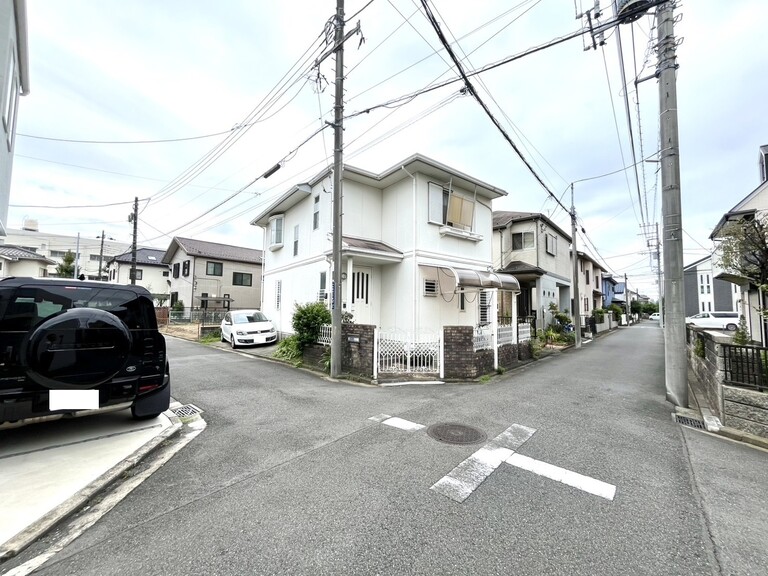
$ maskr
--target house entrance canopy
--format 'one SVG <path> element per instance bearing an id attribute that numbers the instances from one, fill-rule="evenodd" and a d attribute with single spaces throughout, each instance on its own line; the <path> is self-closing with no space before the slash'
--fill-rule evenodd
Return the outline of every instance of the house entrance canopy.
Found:
<path id="1" fill-rule="evenodd" d="M 518 293 L 521 291 L 519 282 L 515 277 L 509 274 L 494 272 L 474 270 L 450 267 L 440 267 L 441 272 L 451 276 L 455 279 L 456 288 L 475 288 L 480 290 L 497 288 L 504 291 L 508 291 Z"/>

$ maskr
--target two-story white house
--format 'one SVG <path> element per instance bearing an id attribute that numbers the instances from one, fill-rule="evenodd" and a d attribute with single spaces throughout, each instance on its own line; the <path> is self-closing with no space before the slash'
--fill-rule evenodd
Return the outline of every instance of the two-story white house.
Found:
<path id="1" fill-rule="evenodd" d="M 578 314 L 583 317 L 591 316 L 595 309 L 600 309 L 604 307 L 603 303 L 604 299 L 602 278 L 605 271 L 597 261 L 585 252 L 578 251 L 579 289 L 579 293 Z"/>
<path id="2" fill-rule="evenodd" d="M 162 258 L 162 263 L 169 267 L 169 275 L 170 307 L 181 300 L 186 308 L 245 309 L 259 308 L 261 303 L 262 251 L 260 250 L 178 237 L 174 237 Z"/>
<path id="3" fill-rule="evenodd" d="M 136 252 L 136 284 L 144 287 L 158 300 L 167 301 L 170 291 L 170 271 L 168 265 L 162 262 L 165 252 L 164 250 L 145 248 L 138 248 Z M 110 282 L 121 284 L 131 284 L 132 252 L 127 252 L 110 259 L 106 265 L 106 271 Z"/>
<path id="4" fill-rule="evenodd" d="M 343 210 L 341 307 L 359 324 L 368 324 L 415 333 L 438 330 L 445 325 L 475 325 L 496 322 L 498 291 L 520 291 L 515 277 L 492 272 L 492 200 L 506 195 L 505 191 L 418 154 L 378 174 L 350 166 L 343 167 Z M 331 306 L 332 250 L 332 172 L 328 168 L 307 182 L 292 187 L 254 217 L 251 224 L 263 228 L 265 255 L 262 309 L 272 318 L 281 333 L 292 333 L 291 321 L 295 305 L 320 300 Z"/>
<path id="5" fill-rule="evenodd" d="M 569 249 L 571 237 L 545 215 L 539 213 L 504 211 L 494 211 L 493 216 L 493 257 L 494 267 L 501 272 L 513 275 L 520 281 L 521 291 L 517 299 L 518 313 L 521 318 L 526 318 L 538 328 L 544 328 L 553 320 L 549 304 L 555 304 L 559 310 L 571 310 L 570 292 L 572 269 Z M 511 309 L 511 299 L 506 296 L 501 299 L 503 315 L 507 315 Z"/>

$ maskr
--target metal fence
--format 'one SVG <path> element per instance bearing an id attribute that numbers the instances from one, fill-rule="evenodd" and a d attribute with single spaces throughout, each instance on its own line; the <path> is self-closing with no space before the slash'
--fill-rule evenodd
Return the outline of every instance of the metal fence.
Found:
<path id="1" fill-rule="evenodd" d="M 723 344 L 725 372 L 725 380 L 727 384 L 754 389 L 761 392 L 768 392 L 768 376 L 766 372 L 768 368 L 768 349 L 758 347 Z"/>
<path id="2" fill-rule="evenodd" d="M 318 343 L 325 346 L 331 346 L 332 332 L 332 325 L 322 325 L 320 328 L 320 333 L 318 337 L 317 342 Z"/>
<path id="3" fill-rule="evenodd" d="M 441 344 L 440 332 L 422 331 L 416 332 L 393 329 L 387 330 L 378 330 L 377 341 L 378 356 L 377 360 L 379 373 L 439 373 L 440 352 Z"/>
<path id="4" fill-rule="evenodd" d="M 203 323 L 209 325 L 220 324 L 224 316 L 229 311 L 224 309 L 210 310 L 186 308 L 183 310 L 170 310 L 169 315 L 169 319 L 170 323 Z"/>

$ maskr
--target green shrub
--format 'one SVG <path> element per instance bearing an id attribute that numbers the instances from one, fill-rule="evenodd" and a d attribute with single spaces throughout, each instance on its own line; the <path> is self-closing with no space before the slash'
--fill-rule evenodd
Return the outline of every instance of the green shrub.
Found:
<path id="1" fill-rule="evenodd" d="M 601 324 L 604 320 L 604 316 L 606 311 L 603 309 L 595 309 L 593 312 L 593 317 L 595 318 L 595 322 L 599 324 L 600 322 Z"/>
<path id="2" fill-rule="evenodd" d="M 697 338 L 694 347 L 694 352 L 698 357 L 705 358 L 705 346 L 703 338 Z"/>
<path id="3" fill-rule="evenodd" d="M 613 320 L 615 321 L 619 321 L 624 311 L 621 307 L 616 304 L 611 304 L 608 309 L 613 315 Z"/>
<path id="4" fill-rule="evenodd" d="M 733 336 L 733 343 L 737 345 L 748 345 L 751 341 L 747 325 L 744 315 L 740 315 L 738 327 Z"/>
<path id="5" fill-rule="evenodd" d="M 172 307 L 172 310 L 175 311 L 179 312 L 183 312 L 185 308 L 184 302 L 181 300 L 177 300 Z"/>
<path id="6" fill-rule="evenodd" d="M 323 302 L 314 302 L 302 305 L 296 304 L 292 322 L 295 336 L 298 341 L 299 349 L 303 351 L 308 346 L 316 342 L 320 334 L 320 330 L 322 325 L 331 323 L 331 313 Z"/>
<path id="7" fill-rule="evenodd" d="M 554 319 L 562 326 L 573 323 L 571 318 L 567 313 L 557 311 L 554 315 Z"/>
<path id="8" fill-rule="evenodd" d="M 272 354 L 276 358 L 292 361 L 300 359 L 302 356 L 302 351 L 297 336 L 293 335 L 280 341 L 277 346 L 276 351 Z"/>
<path id="9" fill-rule="evenodd" d="M 217 343 L 221 341 L 221 334 L 220 330 L 215 330 L 205 334 L 199 338 L 199 342 L 206 344 Z"/>

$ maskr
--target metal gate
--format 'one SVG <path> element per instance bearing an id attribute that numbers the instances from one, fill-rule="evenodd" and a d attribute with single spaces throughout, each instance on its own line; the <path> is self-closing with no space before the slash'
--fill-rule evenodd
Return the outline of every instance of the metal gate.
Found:
<path id="1" fill-rule="evenodd" d="M 396 373 L 405 374 L 409 373 L 432 374 L 439 374 L 442 343 L 440 332 L 424 331 L 417 332 L 393 329 L 376 329 L 376 373 Z"/>

